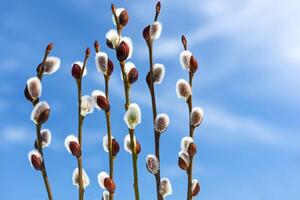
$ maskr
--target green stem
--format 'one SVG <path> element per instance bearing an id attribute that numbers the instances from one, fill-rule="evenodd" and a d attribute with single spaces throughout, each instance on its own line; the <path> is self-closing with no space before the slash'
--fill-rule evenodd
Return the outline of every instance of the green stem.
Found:
<path id="1" fill-rule="evenodd" d="M 134 139 L 134 129 L 129 129 L 131 143 L 132 157 L 133 170 L 134 176 L 134 183 L 133 187 L 134 185 L 135 196 L 135 200 L 139 200 L 140 199 L 139 196 L 138 178 L 138 177 L 137 160 L 138 156 L 136 151 Z"/>

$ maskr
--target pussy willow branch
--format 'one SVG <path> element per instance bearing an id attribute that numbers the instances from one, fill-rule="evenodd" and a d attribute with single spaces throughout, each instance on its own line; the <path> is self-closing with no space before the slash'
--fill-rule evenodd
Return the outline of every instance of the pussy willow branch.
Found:
<path id="1" fill-rule="evenodd" d="M 106 123 L 108 136 L 108 140 L 109 158 L 109 174 L 111 179 L 114 180 L 114 159 L 112 149 L 112 139 L 111 128 L 110 115 L 110 111 L 106 112 L 105 111 L 106 119 Z M 109 101 L 109 82 L 110 76 L 108 75 L 103 74 L 105 82 L 105 94 L 108 101 Z M 113 200 L 114 198 L 114 193 L 110 193 L 109 196 L 109 200 Z M 95 51 L 98 53 L 100 51 L 99 46 L 97 49 L 95 46 Z"/>
<path id="2" fill-rule="evenodd" d="M 188 181 L 187 198 L 187 200 L 192 200 L 192 185 L 193 167 L 193 160 L 194 156 L 190 155 L 190 163 L 187 171 Z M 191 114 L 193 107 L 192 101 L 192 97 L 193 91 L 187 101 L 187 103 L 189 111 L 189 136 L 193 138 L 194 138 L 194 129 L 196 129 L 192 126 L 191 119 Z M 193 72 L 189 72 L 189 83 L 192 91 Z M 187 46 L 184 45 L 185 51 L 187 47 Z"/>
<path id="3" fill-rule="evenodd" d="M 150 70 L 150 83 L 149 88 L 151 96 L 152 105 L 153 119 L 153 125 L 155 124 L 155 120 L 157 116 L 156 101 L 155 95 L 155 91 L 153 77 L 153 45 L 152 41 L 148 42 L 148 43 Z M 155 127 L 154 129 L 154 133 L 155 147 L 155 153 L 160 165 L 160 135 L 159 133 L 155 131 Z M 160 167 L 158 171 L 155 175 L 156 183 L 157 198 L 158 200 L 162 200 L 163 199 L 159 192 L 160 186 Z"/>
<path id="4" fill-rule="evenodd" d="M 36 125 L 36 133 L 38 150 L 42 157 L 43 158 L 42 163 L 42 170 L 41 170 L 44 182 L 47 192 L 48 198 L 49 200 L 53 200 L 53 197 L 50 184 L 47 173 L 45 161 L 43 153 L 42 143 L 41 138 L 41 133 L 40 135 L 41 129 L 41 125 L 37 124 Z M 44 70 L 44 65 L 48 56 L 50 52 L 47 47 L 45 52 L 41 67 L 38 68 L 37 77 L 42 81 L 43 74 Z M 39 104 L 39 99 L 37 99 L 37 100 L 33 102 L 33 106 L 35 106 L 38 102 Z M 51 45 L 53 44 L 50 44 L 47 46 Z"/>
<path id="5" fill-rule="evenodd" d="M 82 69 L 81 70 L 80 78 L 77 80 L 77 84 L 78 104 L 78 135 L 79 143 L 81 151 L 82 153 L 82 127 L 84 119 L 84 116 L 81 115 L 81 106 L 82 100 L 81 102 L 82 92 L 82 80 L 83 72 L 84 72 L 89 55 L 86 53 Z M 82 155 L 78 158 L 77 159 L 79 175 L 79 200 L 83 200 L 84 198 L 84 193 L 82 171 Z"/>
<path id="6" fill-rule="evenodd" d="M 149 88 L 151 96 L 152 107 L 153 117 L 153 126 L 155 124 L 155 120 L 157 116 L 156 102 L 155 93 L 154 81 L 153 74 L 153 40 L 151 41 L 147 41 L 147 43 L 149 54 L 149 58 L 150 78 L 150 83 Z M 159 162 L 159 166 L 160 164 L 160 135 L 159 133 L 155 131 L 155 127 L 154 129 L 154 133 L 155 147 L 155 155 L 157 158 Z M 160 172 L 160 167 L 158 171 L 155 175 L 156 183 L 157 200 L 162 200 L 163 198 L 160 193 L 160 181 L 161 177 Z M 156 12 L 155 16 L 154 21 L 157 21 L 158 15 L 159 17 L 159 12 Z"/>
<path id="7" fill-rule="evenodd" d="M 132 155 L 133 170 L 134 178 L 134 186 L 135 196 L 135 200 L 139 200 L 139 192 L 138 177 L 137 160 L 138 156 L 135 150 L 134 135 L 134 130 L 128 129 L 130 134 L 131 145 Z M 126 112 L 130 103 L 130 84 L 127 79 L 125 71 L 125 61 L 120 61 L 120 65 L 122 73 L 123 82 L 125 95 L 125 102 L 126 100 L 125 107 Z M 114 16 L 118 33 L 120 38 L 122 37 L 121 32 L 122 34 L 122 26 L 119 22 L 117 16 L 115 7 L 112 3 L 112 12 Z"/>

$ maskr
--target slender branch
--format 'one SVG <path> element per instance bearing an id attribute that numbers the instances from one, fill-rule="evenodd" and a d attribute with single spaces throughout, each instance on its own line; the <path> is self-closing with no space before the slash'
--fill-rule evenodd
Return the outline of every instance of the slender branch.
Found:
<path id="1" fill-rule="evenodd" d="M 42 157 L 43 158 L 42 163 L 42 168 L 41 172 L 43 177 L 45 187 L 46 187 L 48 198 L 49 200 L 53 200 L 53 197 L 50 184 L 47 173 L 44 155 L 43 152 L 41 136 L 41 125 L 36 124 L 36 132 L 37 144 L 38 150 Z M 41 65 L 40 66 L 42 67 L 38 67 L 37 76 L 40 80 L 41 82 L 42 80 L 44 70 L 44 66 L 47 58 L 53 46 L 53 45 L 51 42 L 47 47 L 44 54 L 43 60 Z M 39 98 L 32 103 L 33 104 L 33 108 L 38 102 L 39 104 Z"/>
<path id="2" fill-rule="evenodd" d="M 137 159 L 137 153 L 135 152 L 134 135 L 134 130 L 128 129 L 130 134 L 131 145 L 132 151 L 132 162 L 133 166 L 134 182 L 135 200 L 139 200 L 139 193 L 138 178 Z M 130 102 L 130 84 L 127 79 L 125 71 L 125 61 L 119 61 L 120 65 L 122 74 L 123 82 L 125 97 L 125 109 L 127 112 Z M 116 9 L 113 3 L 111 7 L 113 13 L 116 24 L 118 34 L 121 39 L 122 35 L 122 32 L 123 26 L 119 23 L 116 12 Z"/>
<path id="3" fill-rule="evenodd" d="M 153 125 L 155 124 L 155 120 L 157 116 L 156 102 L 155 93 L 154 83 L 153 72 L 153 43 L 152 41 L 148 41 L 147 44 L 149 53 L 150 77 L 150 81 L 149 88 L 151 96 L 152 107 L 153 119 Z M 155 131 L 155 128 L 154 130 L 155 149 L 155 154 L 160 164 L 160 134 Z M 157 200 L 161 200 L 163 199 L 159 192 L 160 186 L 160 181 L 161 177 L 160 172 L 160 168 L 157 173 L 155 175 L 156 182 Z"/>
<path id="4" fill-rule="evenodd" d="M 190 155 L 190 162 L 188 170 L 187 169 L 188 183 L 187 200 L 192 200 L 192 184 L 193 166 L 193 158 L 195 157 Z M 189 110 L 189 133 L 190 137 L 194 138 L 194 128 L 191 123 L 191 119 L 190 117 L 192 110 L 193 106 L 192 101 L 192 93 L 191 95 L 188 99 L 187 102 Z M 189 83 L 192 90 L 193 73 L 191 72 L 189 72 Z"/>
<path id="5" fill-rule="evenodd" d="M 82 98 L 81 100 L 82 94 L 82 79 L 86 66 L 87 60 L 89 56 L 90 52 L 89 48 L 87 48 L 86 51 L 84 62 L 82 67 L 80 77 L 77 81 L 77 85 L 78 103 L 78 138 L 81 151 L 82 151 L 82 127 L 84 119 L 84 116 L 81 115 L 81 110 Z M 79 200 L 83 200 L 84 198 L 83 176 L 83 172 L 82 155 L 77 159 L 79 175 Z"/>
<path id="6" fill-rule="evenodd" d="M 113 181 L 114 177 L 114 159 L 112 149 L 112 139 L 111 128 L 110 115 L 110 111 L 106 112 L 105 111 L 106 119 L 106 123 L 108 136 L 108 140 L 109 158 L 109 171 L 110 177 Z M 105 85 L 105 95 L 107 100 L 109 101 L 109 82 L 110 76 L 108 75 L 102 74 L 104 75 Z M 94 43 L 98 45 L 96 46 L 95 44 L 95 51 L 98 53 L 100 50 L 100 46 L 98 42 L 97 41 Z M 114 193 L 110 193 L 109 198 L 111 200 L 115 199 L 114 198 Z"/>

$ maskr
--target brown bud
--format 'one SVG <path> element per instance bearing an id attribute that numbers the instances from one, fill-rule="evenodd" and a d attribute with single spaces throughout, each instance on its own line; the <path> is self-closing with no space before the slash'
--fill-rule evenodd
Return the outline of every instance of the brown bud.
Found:
<path id="1" fill-rule="evenodd" d="M 32 103 L 33 100 L 30 94 L 29 93 L 27 85 L 26 85 L 24 90 L 24 94 L 27 100 L 31 101 Z"/>
<path id="2" fill-rule="evenodd" d="M 39 171 L 42 170 L 42 163 L 41 159 L 37 156 L 33 154 L 31 157 L 31 161 L 32 165 L 35 169 Z"/>
<path id="3" fill-rule="evenodd" d="M 43 63 L 41 63 L 37 66 L 36 71 L 38 74 L 41 74 L 43 70 Z"/>
<path id="4" fill-rule="evenodd" d="M 161 2 L 159 0 L 156 5 L 156 12 L 159 13 L 161 9 Z"/>
<path id="5" fill-rule="evenodd" d="M 135 151 L 138 155 L 141 151 L 141 146 L 139 142 L 137 141 L 136 140 L 135 149 Z"/>
<path id="6" fill-rule="evenodd" d="M 48 120 L 50 112 L 50 109 L 45 109 L 41 114 L 40 112 L 40 116 L 39 114 L 36 120 L 37 123 L 39 124 L 43 124 Z"/>
<path id="7" fill-rule="evenodd" d="M 198 181 L 194 187 L 193 191 L 192 192 L 192 196 L 196 196 L 200 191 L 200 183 L 199 185 Z"/>
<path id="8" fill-rule="evenodd" d="M 144 28 L 143 32 L 143 36 L 146 41 L 150 41 L 151 37 L 150 39 L 150 27 L 151 27 L 149 24 L 148 26 Z"/>
<path id="9" fill-rule="evenodd" d="M 73 64 L 71 72 L 73 77 L 76 79 L 80 79 L 82 69 L 81 71 L 81 69 L 80 65 L 79 65 L 75 63 L 76 64 Z"/>
<path id="10" fill-rule="evenodd" d="M 116 186 L 114 182 L 111 178 L 107 177 L 106 179 L 105 177 L 104 184 L 104 185 L 108 192 L 109 191 L 110 193 L 114 193 L 114 192 L 116 188 Z"/>
<path id="11" fill-rule="evenodd" d="M 198 63 L 194 56 L 191 56 L 190 61 L 190 69 L 189 67 L 190 71 L 190 72 L 195 73 L 197 71 L 198 67 Z"/>
<path id="12" fill-rule="evenodd" d="M 196 144 L 194 143 L 190 143 L 189 147 L 188 148 L 188 152 L 190 156 L 194 156 L 196 154 L 197 150 Z"/>
<path id="13" fill-rule="evenodd" d="M 85 54 L 86 57 L 89 57 L 90 55 L 90 48 L 87 48 Z"/>
<path id="14" fill-rule="evenodd" d="M 182 44 L 183 44 L 185 51 L 187 48 L 187 41 L 185 36 L 183 34 L 181 40 L 182 40 Z"/>
<path id="15" fill-rule="evenodd" d="M 76 142 L 72 141 L 69 143 L 69 147 L 72 154 L 73 155 L 78 158 L 81 156 L 81 150 L 80 145 Z"/>
<path id="16" fill-rule="evenodd" d="M 96 52 L 99 52 L 100 50 L 100 45 L 98 41 L 96 40 L 94 43 L 94 47 Z"/>
<path id="17" fill-rule="evenodd" d="M 188 169 L 188 165 L 187 164 L 184 160 L 184 158 L 183 160 L 180 156 L 178 159 L 178 163 L 179 167 L 183 170 L 187 170 Z"/>
<path id="18" fill-rule="evenodd" d="M 114 139 L 112 139 L 112 153 L 115 158 L 119 152 L 120 148 L 120 146 L 118 142 Z"/>
<path id="19" fill-rule="evenodd" d="M 149 88 L 151 84 L 150 73 L 150 72 L 148 72 L 146 78 L 146 82 L 148 86 Z"/>
<path id="20" fill-rule="evenodd" d="M 114 49 L 113 45 L 111 41 L 107 39 L 106 42 L 106 44 L 109 48 Z"/>
<path id="21" fill-rule="evenodd" d="M 106 97 L 99 95 L 97 98 L 97 105 L 106 112 L 108 112 L 110 110 L 110 106 L 109 102 Z"/>
<path id="22" fill-rule="evenodd" d="M 107 71 L 107 75 L 109 75 L 109 77 L 112 73 L 114 69 L 114 65 L 112 61 L 113 60 L 108 59 L 108 64 Z"/>
<path id="23" fill-rule="evenodd" d="M 114 14 L 116 10 L 116 8 L 114 4 L 111 4 L 111 9 Z"/>
<path id="24" fill-rule="evenodd" d="M 128 72 L 127 77 L 129 83 L 132 84 L 138 80 L 138 72 L 136 68 L 133 68 Z"/>
<path id="25" fill-rule="evenodd" d="M 120 14 L 119 17 L 119 22 L 122 26 L 126 26 L 128 22 L 129 18 L 129 16 L 127 10 L 123 10 Z"/>
<path id="26" fill-rule="evenodd" d="M 122 41 L 118 47 L 117 48 L 117 54 L 116 52 L 118 60 L 122 62 L 123 61 L 124 61 L 128 58 L 130 50 L 128 44 L 127 46 L 126 42 Z"/>
<path id="27" fill-rule="evenodd" d="M 52 50 L 54 45 L 52 44 L 54 43 L 49 43 L 46 48 L 46 51 L 49 52 Z"/>

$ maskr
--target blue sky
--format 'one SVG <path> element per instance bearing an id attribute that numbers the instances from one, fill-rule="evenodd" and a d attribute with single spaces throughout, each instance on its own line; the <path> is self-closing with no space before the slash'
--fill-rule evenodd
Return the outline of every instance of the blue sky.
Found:
<path id="1" fill-rule="evenodd" d="M 186 175 L 177 166 L 177 155 L 181 138 L 187 134 L 187 108 L 183 101 L 176 98 L 175 85 L 178 78 L 187 78 L 186 72 L 181 69 L 178 58 L 181 49 L 180 36 L 184 33 L 188 38 L 191 50 L 198 59 L 199 67 L 194 83 L 194 104 L 203 107 L 205 114 L 203 124 L 195 133 L 198 148 L 194 176 L 200 180 L 202 187 L 201 193 L 196 199 L 219 200 L 267 200 L 298 199 L 300 195 L 299 189 L 300 179 L 300 139 L 299 134 L 300 94 L 299 90 L 300 58 L 300 2 L 295 0 L 278 1 L 268 0 L 184 0 L 162 0 L 162 12 L 159 18 L 164 26 L 162 37 L 156 42 L 154 54 L 155 61 L 166 65 L 166 75 L 162 85 L 156 86 L 158 111 L 168 113 L 171 120 L 170 127 L 161 138 L 161 160 L 162 176 L 170 177 L 173 187 L 173 195 L 167 199 L 180 200 L 185 199 L 186 185 Z M 144 162 L 146 155 L 154 152 L 151 118 L 150 96 L 144 78 L 148 69 L 147 49 L 142 36 L 142 29 L 153 20 L 155 1 L 117 1 L 83 0 L 24 1 L 10 0 L 1 3 L 0 24 L 0 63 L 1 67 L 0 82 L 0 144 L 1 172 L 0 177 L 1 199 L 47 199 L 41 176 L 31 168 L 27 159 L 27 153 L 31 150 L 35 135 L 35 129 L 29 118 L 32 107 L 23 97 L 23 91 L 26 80 L 35 74 L 35 68 L 42 58 L 44 46 L 51 41 L 56 45 L 51 55 L 60 57 L 63 62 L 59 71 L 43 80 L 43 92 L 42 99 L 48 101 L 52 109 L 50 120 L 44 127 L 51 129 L 53 137 L 52 146 L 45 150 L 45 158 L 55 199 L 77 199 L 77 189 L 72 184 L 71 176 L 76 164 L 74 158 L 68 154 L 63 145 L 64 138 L 71 133 L 76 133 L 76 84 L 70 74 L 71 62 L 82 60 L 85 48 L 92 45 L 95 39 L 99 40 L 105 50 L 115 62 L 115 70 L 111 80 L 112 122 L 113 134 L 121 144 L 126 133 L 126 127 L 123 121 L 123 91 L 119 68 L 113 52 L 104 45 L 106 32 L 113 27 L 111 20 L 110 2 L 125 7 L 130 15 L 129 23 L 123 34 L 131 37 L 134 43 L 134 54 L 131 60 L 136 64 L 140 73 L 140 80 L 132 87 L 132 101 L 140 104 L 142 111 L 142 123 L 137 129 L 137 137 L 142 145 L 142 151 L 139 157 L 139 170 L 141 195 L 143 200 L 154 200 L 155 189 L 153 176 L 147 172 Z M 86 200 L 100 199 L 102 192 L 97 182 L 97 175 L 100 171 L 108 169 L 108 159 L 102 148 L 102 137 L 106 131 L 104 114 L 97 111 L 86 117 L 83 136 L 84 166 L 91 180 L 91 184 L 86 191 Z M 115 174 L 117 186 L 116 199 L 133 199 L 131 157 L 122 149 L 115 162 L 116 168 Z M 104 89 L 103 77 L 97 73 L 92 55 L 88 63 L 88 73 L 83 82 L 84 94 L 89 94 L 95 89 Z"/>

